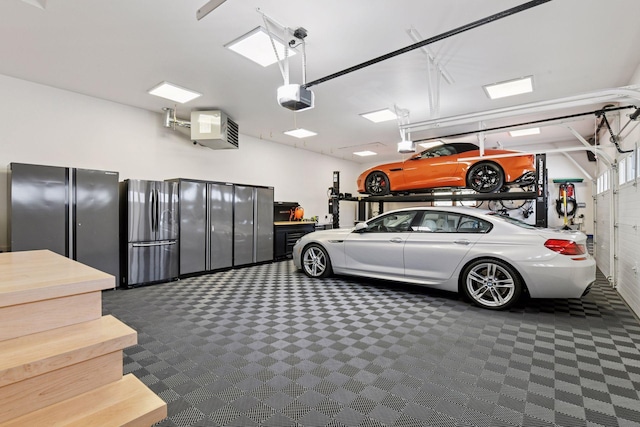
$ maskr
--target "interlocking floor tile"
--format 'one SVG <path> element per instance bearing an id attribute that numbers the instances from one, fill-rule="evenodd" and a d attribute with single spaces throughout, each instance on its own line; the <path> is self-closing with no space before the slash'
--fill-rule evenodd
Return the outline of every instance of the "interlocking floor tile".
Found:
<path id="1" fill-rule="evenodd" d="M 168 403 L 168 418 L 157 424 L 163 427 L 245 426 L 402 426 L 640 426 L 640 323 L 599 271 L 594 289 L 580 300 L 525 300 L 503 313 L 476 308 L 455 294 L 413 286 L 342 277 L 314 280 L 295 270 L 290 260 L 226 271 L 135 289 L 103 292 L 103 312 L 117 317 L 138 331 L 138 344 L 124 351 L 124 372 L 133 373 Z"/>

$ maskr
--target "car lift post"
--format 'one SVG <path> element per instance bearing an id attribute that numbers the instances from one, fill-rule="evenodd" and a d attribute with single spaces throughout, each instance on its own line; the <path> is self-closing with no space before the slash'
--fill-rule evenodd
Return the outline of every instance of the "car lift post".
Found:
<path id="1" fill-rule="evenodd" d="M 333 228 L 335 229 L 339 228 L 339 204 L 340 192 L 340 171 L 333 171 L 333 182 L 332 187 L 329 188 L 329 192 L 328 211 L 332 216 L 332 220 Z"/>
<path id="2" fill-rule="evenodd" d="M 536 154 L 535 162 L 536 170 L 535 190 L 536 194 L 535 204 L 536 220 L 535 225 L 541 227 L 548 227 L 548 174 L 546 166 L 546 154 L 542 153 L 543 154 Z"/>

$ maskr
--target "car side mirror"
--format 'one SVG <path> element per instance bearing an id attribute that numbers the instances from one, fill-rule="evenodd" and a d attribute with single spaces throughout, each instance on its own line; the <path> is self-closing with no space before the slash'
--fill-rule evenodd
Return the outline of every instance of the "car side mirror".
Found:
<path id="1" fill-rule="evenodd" d="M 366 222 L 360 222 L 355 225 L 355 231 L 357 232 L 361 232 L 365 231 L 368 227 L 368 226 Z"/>

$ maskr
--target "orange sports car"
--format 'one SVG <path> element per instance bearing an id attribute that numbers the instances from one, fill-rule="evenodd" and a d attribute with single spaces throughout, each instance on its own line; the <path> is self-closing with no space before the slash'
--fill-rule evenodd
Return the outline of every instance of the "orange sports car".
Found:
<path id="1" fill-rule="evenodd" d="M 446 187 L 466 187 L 481 193 L 496 192 L 509 185 L 525 185 L 533 183 L 535 176 L 534 155 L 523 154 L 519 156 L 469 160 L 459 160 L 480 156 L 479 146 L 469 143 L 447 143 L 429 148 L 410 157 L 404 161 L 380 165 L 366 170 L 358 177 L 357 184 L 359 193 L 374 195 L 384 195 L 392 193 L 415 191 Z M 511 150 L 485 149 L 485 156 L 518 153 Z"/>

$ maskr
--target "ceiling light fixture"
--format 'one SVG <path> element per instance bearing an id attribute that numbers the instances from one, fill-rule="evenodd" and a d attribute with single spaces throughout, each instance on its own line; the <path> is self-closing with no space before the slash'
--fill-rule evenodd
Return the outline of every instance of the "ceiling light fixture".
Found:
<path id="1" fill-rule="evenodd" d="M 295 137 L 300 139 L 309 137 L 317 135 L 317 133 L 301 128 L 297 128 L 299 129 L 288 130 L 290 131 L 285 131 L 284 134 Z"/>
<path id="2" fill-rule="evenodd" d="M 361 157 L 377 155 L 377 153 L 372 151 L 365 150 L 365 151 L 354 152 L 353 154 Z"/>
<path id="3" fill-rule="evenodd" d="M 190 101 L 203 95 L 202 94 L 176 85 L 168 82 L 164 81 L 148 91 L 149 94 L 171 100 L 175 102 L 181 103 L 185 103 Z"/>
<path id="4" fill-rule="evenodd" d="M 528 76 L 526 77 L 507 81 L 483 86 L 484 89 L 487 95 L 490 99 L 497 99 L 521 94 L 533 92 L 533 76 Z"/>
<path id="5" fill-rule="evenodd" d="M 534 135 L 540 134 L 540 128 L 530 128 L 526 129 L 510 131 L 509 132 L 510 136 L 513 137 L 525 136 Z"/>
<path id="6" fill-rule="evenodd" d="M 268 32 L 262 27 L 258 27 L 223 46 L 262 66 L 266 67 L 277 62 L 278 58 L 275 53 Z M 272 35 L 274 44 L 279 56 L 282 60 L 285 56 L 285 47 L 282 41 Z M 296 53 L 292 48 L 288 48 L 288 57 L 294 56 Z"/>
<path id="7" fill-rule="evenodd" d="M 364 113 L 360 114 L 360 116 L 373 122 L 376 123 L 389 121 L 397 119 L 397 115 L 389 109 L 381 109 L 383 110 L 372 111 L 374 112 Z"/>

